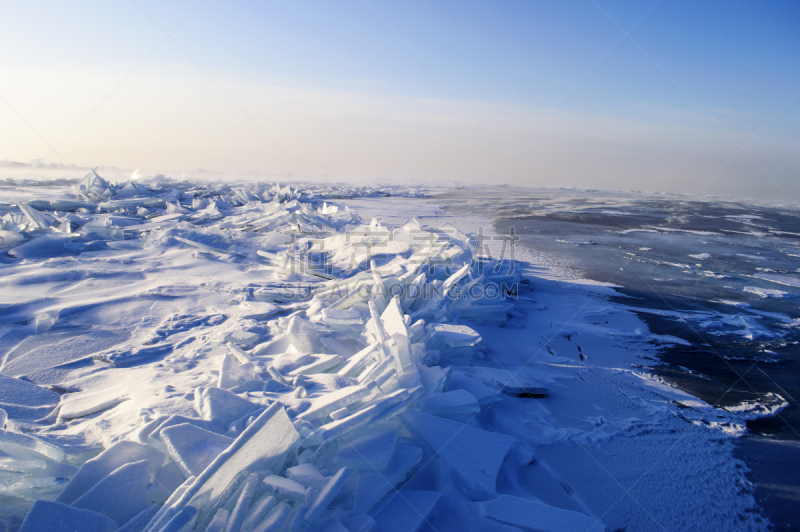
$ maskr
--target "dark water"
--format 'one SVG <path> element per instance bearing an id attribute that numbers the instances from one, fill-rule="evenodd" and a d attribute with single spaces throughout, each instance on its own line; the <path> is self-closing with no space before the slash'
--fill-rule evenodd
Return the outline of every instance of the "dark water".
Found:
<path id="1" fill-rule="evenodd" d="M 662 363 L 653 370 L 682 389 L 714 405 L 731 409 L 751 402 L 771 409 L 784 402 L 789 404 L 776 414 L 747 421 L 748 435 L 738 440 L 736 455 L 747 463 L 757 502 L 778 530 L 800 530 L 800 406 L 795 399 L 800 398 L 800 214 L 800 208 L 678 196 L 555 190 L 497 188 L 453 191 L 437 196 L 435 201 L 456 212 L 482 214 L 492 218 L 495 230 L 504 234 L 515 233 L 518 242 L 552 258 L 557 264 L 582 272 L 583 277 L 622 286 L 617 302 L 633 308 L 653 333 L 676 336 L 690 342 L 691 346 L 677 345 L 661 353 Z"/>

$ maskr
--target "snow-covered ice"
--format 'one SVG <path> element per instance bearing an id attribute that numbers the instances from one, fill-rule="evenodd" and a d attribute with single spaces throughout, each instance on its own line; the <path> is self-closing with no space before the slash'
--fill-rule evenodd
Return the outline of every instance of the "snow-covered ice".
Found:
<path id="1" fill-rule="evenodd" d="M 640 362 L 663 338 L 592 324 L 591 316 L 621 312 L 603 299 L 605 287 L 536 277 L 483 248 L 474 217 L 446 218 L 411 189 L 168 182 L 111 184 L 93 172 L 70 189 L 17 189 L 0 222 L 3 251 L 2 360 L 0 379 L 0 505 L 9 530 L 241 531 L 298 530 L 378 531 L 646 529 L 658 524 L 725 530 L 734 525 L 755 530 L 765 523 L 749 513 L 753 498 L 738 488 L 743 477 L 725 442 L 739 433 L 746 414 L 722 411 L 642 375 Z M 677 464 L 673 481 L 645 477 L 647 513 L 641 515 L 605 475 L 629 484 L 658 451 L 674 448 L 662 465 Z M 706 486 L 683 487 L 692 476 L 716 478 Z M 698 518 L 698 508 L 712 503 L 720 510 Z M 639 354 L 620 355 L 620 340 Z M 673 435 L 679 426 L 689 434 L 685 442 Z M 776 298 L 777 289 L 751 292 Z"/>

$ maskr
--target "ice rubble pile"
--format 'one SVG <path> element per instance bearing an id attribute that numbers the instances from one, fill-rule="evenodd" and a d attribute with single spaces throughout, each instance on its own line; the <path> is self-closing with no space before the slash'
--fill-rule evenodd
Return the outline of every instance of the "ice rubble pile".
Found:
<path id="1" fill-rule="evenodd" d="M 255 215 L 243 215 L 242 219 L 230 222 L 245 225 L 242 229 L 257 232 L 268 231 L 286 223 L 291 223 L 300 231 L 307 232 L 318 227 L 340 227 L 355 220 L 351 211 L 339 212 L 332 206 L 320 220 L 308 210 L 307 203 L 321 200 L 377 196 L 423 196 L 422 192 L 406 188 L 381 186 L 310 186 L 302 189 L 278 184 L 266 185 L 251 183 L 238 186 L 184 182 L 176 183 L 163 179 L 155 179 L 146 184 L 133 181 L 120 184 L 111 184 L 93 171 L 73 187 L 75 199 L 33 200 L 14 205 L 0 204 L 0 210 L 7 211 L 0 221 L 0 249 L 5 249 L 10 256 L 25 259 L 39 259 L 76 255 L 83 251 L 96 251 L 112 247 L 114 241 L 125 240 L 160 228 L 184 224 L 206 224 L 224 217 L 242 207 L 256 207 L 262 204 L 273 205 L 290 202 L 284 209 L 262 209 Z"/>
<path id="2" fill-rule="evenodd" d="M 108 241 L 121 240 L 181 221 L 197 224 L 223 218 L 231 209 L 271 202 L 278 203 L 296 200 L 296 204 L 279 213 L 264 211 L 261 220 L 249 220 L 255 224 L 247 228 L 262 232 L 288 221 L 307 231 L 310 217 L 304 202 L 329 199 L 377 196 L 423 196 L 422 192 L 398 187 L 374 186 L 317 186 L 300 189 L 276 184 L 265 186 L 252 183 L 238 186 L 190 183 L 156 179 L 147 184 L 131 181 L 116 185 L 110 183 L 93 171 L 73 187 L 76 199 L 32 200 L 14 205 L 0 204 L 0 210 L 7 211 L 0 221 L 0 249 L 6 249 L 10 256 L 26 259 L 37 259 L 76 255 L 83 251 L 105 250 Z M 349 212 L 337 213 L 334 208 L 326 214 L 328 223 L 332 218 L 340 225 L 353 221 Z"/>
<path id="3" fill-rule="evenodd" d="M 175 241 L 198 249 L 198 257 L 234 253 L 187 237 L 187 228 L 201 223 L 248 232 L 279 230 L 294 232 L 297 238 L 283 251 L 259 254 L 278 274 L 311 287 L 307 294 L 287 296 L 286 288 L 252 288 L 251 300 L 285 303 L 292 313 L 272 320 L 275 334 L 267 343 L 248 331 L 224 329 L 225 348 L 212 380 L 191 393 L 196 416 L 163 415 L 142 423 L 134 432 L 77 468 L 67 463 L 62 450 L 30 435 L 0 429 L 1 467 L 16 496 L 37 492 L 40 498 L 28 513 L 20 530 L 225 531 L 323 530 L 327 531 L 416 530 L 422 527 L 443 495 L 432 481 L 423 490 L 404 487 L 407 480 L 432 463 L 471 501 L 476 515 L 531 530 L 588 529 L 596 523 L 584 515 L 496 492 L 496 477 L 516 438 L 480 428 L 474 416 L 506 395 L 542 396 L 547 392 L 525 373 L 474 364 L 481 353 L 479 333 L 461 322 L 502 323 L 512 309 L 511 303 L 486 296 L 487 288 L 519 281 L 515 273 L 495 271 L 466 236 L 451 227 L 430 229 L 414 221 L 391 231 L 376 221 L 362 225 L 354 213 L 298 201 L 299 191 L 274 187 L 258 194 L 239 189 L 226 197 L 193 198 L 192 209 L 162 198 L 166 211 L 147 221 L 149 238 L 175 237 Z M 107 397 L 69 398 L 16 379 L 3 378 L 4 386 L 17 386 L 20 404 L 59 404 L 48 418 L 77 419 L 112 407 L 120 401 Z M 79 185 L 78 192 L 104 210 L 128 185 L 114 191 L 90 178 Z M 29 206 L 22 209 L 30 224 L 51 227 L 56 217 Z M 145 218 L 161 207 L 142 198 L 121 204 Z M 123 367 L 134 354 L 110 351 L 98 358 Z M 86 235 L 86 220 L 64 219 L 65 231 L 75 222 Z M 175 216 L 165 229 L 157 219 Z M 135 226 L 110 223 L 124 232 Z M 31 398 L 34 393 L 57 396 Z"/>

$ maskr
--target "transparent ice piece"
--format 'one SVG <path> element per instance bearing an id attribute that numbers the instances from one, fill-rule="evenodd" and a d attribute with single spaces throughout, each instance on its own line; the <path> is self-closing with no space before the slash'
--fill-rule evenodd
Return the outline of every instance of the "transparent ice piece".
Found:
<path id="1" fill-rule="evenodd" d="M 185 423 L 161 429 L 161 436 L 170 455 L 184 472 L 187 476 L 198 475 L 222 452 L 234 442 L 233 438 L 217 434 L 189 424 Z"/>

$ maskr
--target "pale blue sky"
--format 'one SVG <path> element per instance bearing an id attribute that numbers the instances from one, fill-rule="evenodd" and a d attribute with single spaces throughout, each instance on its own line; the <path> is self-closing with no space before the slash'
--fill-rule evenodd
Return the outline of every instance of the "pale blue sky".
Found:
<path id="1" fill-rule="evenodd" d="M 313 180 L 458 180 L 468 182 L 654 190 L 800 198 L 800 95 L 793 97 L 800 88 L 800 5 L 795 2 L 613 2 L 609 1 L 523 2 L 229 2 L 199 2 L 6 2 L 0 12 L 0 159 L 27 161 L 32 159 L 190 175 L 198 168 L 241 174 L 250 171 L 266 178 L 287 174 Z"/>

